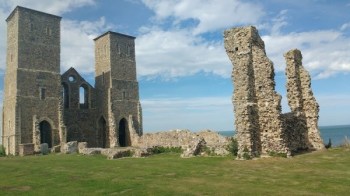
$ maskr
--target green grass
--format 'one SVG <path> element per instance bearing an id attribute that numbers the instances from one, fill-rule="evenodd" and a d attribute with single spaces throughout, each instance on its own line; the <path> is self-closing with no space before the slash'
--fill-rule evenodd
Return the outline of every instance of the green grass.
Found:
<path id="1" fill-rule="evenodd" d="M 116 160 L 107 160 L 102 156 L 90 156 L 53 154 L 45 156 L 11 157 L 0 158 L 0 195 L 111 195 L 115 194 L 134 195 L 346 195 L 350 193 L 350 149 L 338 149 L 299 155 L 290 159 L 276 157 L 245 161 L 236 161 L 229 157 L 198 157 L 185 159 L 179 158 L 179 154 L 173 153 L 155 155 L 147 158 L 127 158 Z"/>

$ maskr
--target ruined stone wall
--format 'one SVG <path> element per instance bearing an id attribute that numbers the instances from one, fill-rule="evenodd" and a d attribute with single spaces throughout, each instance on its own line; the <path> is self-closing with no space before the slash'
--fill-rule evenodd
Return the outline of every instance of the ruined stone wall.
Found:
<path id="1" fill-rule="evenodd" d="M 311 87 L 311 80 L 310 76 L 307 72 L 302 65 L 302 55 L 300 51 L 296 49 L 293 49 L 284 54 L 286 61 L 286 69 L 287 85 L 286 83 L 288 103 L 292 111 L 289 115 L 296 119 L 294 123 L 288 122 L 291 120 L 286 120 L 286 126 L 288 126 L 287 132 L 294 132 L 294 136 L 289 136 L 289 140 L 290 146 L 294 149 L 305 149 L 316 150 L 323 149 L 324 145 L 319 133 L 318 126 L 318 120 L 319 106 L 312 92 Z M 300 141 L 296 144 L 295 140 Z M 291 119 L 292 117 L 286 118 Z"/>
<path id="2" fill-rule="evenodd" d="M 319 133 L 317 122 L 318 118 L 319 107 L 312 93 L 311 88 L 310 77 L 308 73 L 302 66 L 301 61 L 302 57 L 300 51 L 296 50 L 291 50 L 285 54 L 287 65 L 286 69 L 287 83 L 287 92 L 288 102 L 291 108 L 292 113 L 281 114 L 281 96 L 275 92 L 274 70 L 272 62 L 268 59 L 265 52 L 264 43 L 260 37 L 255 27 L 250 26 L 230 29 L 225 31 L 224 36 L 226 52 L 233 64 L 232 80 L 234 84 L 234 90 L 233 101 L 235 116 L 235 123 L 239 147 L 238 156 L 240 157 L 246 154 L 253 156 L 268 155 L 271 153 L 283 153 L 288 156 L 295 152 L 302 150 L 317 150 L 323 148 L 323 143 Z"/>
<path id="3" fill-rule="evenodd" d="M 184 147 L 193 145 L 201 139 L 204 139 L 207 147 L 224 148 L 230 143 L 230 138 L 222 136 L 216 132 L 208 130 L 197 132 L 192 132 L 188 130 L 172 130 L 170 131 L 165 131 L 154 133 L 147 133 L 141 136 L 138 141 L 134 146 L 144 148 L 150 148 L 155 146 L 172 147 Z"/>
<path id="4" fill-rule="evenodd" d="M 255 156 L 267 154 L 270 152 L 290 154 L 290 153 L 284 142 L 282 137 L 283 131 L 283 125 L 280 115 L 281 109 L 280 102 L 282 97 L 275 92 L 274 73 L 273 64 L 266 56 L 264 47 L 264 43 L 260 37 L 255 27 L 250 26 L 243 28 L 235 28 L 225 31 L 224 38 L 226 51 L 230 59 L 234 65 L 232 75 L 234 86 L 234 92 L 233 101 L 235 116 L 235 122 L 239 147 L 239 157 L 246 153 Z"/>
<path id="5" fill-rule="evenodd" d="M 80 74 L 73 68 L 71 68 L 61 75 L 61 80 L 64 87 L 64 92 L 63 96 L 64 101 L 63 105 L 64 117 L 64 121 L 67 131 L 67 141 L 87 142 L 90 147 L 102 147 L 101 143 L 102 143 L 101 133 L 98 133 L 97 123 L 98 117 L 97 118 L 96 97 L 96 92 L 94 88 L 80 76 Z M 80 90 L 82 87 L 84 90 L 84 95 Z M 85 96 L 84 97 L 83 101 L 81 96 Z"/>

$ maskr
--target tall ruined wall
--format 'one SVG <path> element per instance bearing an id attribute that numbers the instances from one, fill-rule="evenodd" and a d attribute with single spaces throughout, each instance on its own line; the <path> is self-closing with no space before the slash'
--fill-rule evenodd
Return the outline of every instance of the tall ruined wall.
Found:
<path id="1" fill-rule="evenodd" d="M 236 132 L 238 143 L 238 157 L 246 156 L 247 154 L 252 156 L 267 155 L 271 153 L 283 153 L 288 156 L 295 152 L 302 150 L 317 150 L 325 148 L 318 129 L 318 117 L 319 107 L 313 95 L 311 88 L 311 80 L 309 75 L 302 65 L 302 56 L 300 51 L 295 49 L 288 52 L 284 55 L 287 63 L 286 71 L 287 81 L 287 99 L 292 112 L 285 114 L 281 114 L 281 96 L 275 92 L 274 70 L 273 64 L 266 56 L 264 43 L 255 27 L 250 26 L 230 29 L 225 31 L 224 36 L 225 48 L 228 55 L 233 64 L 232 78 L 234 87 L 233 103 L 234 107 Z"/>
<path id="2" fill-rule="evenodd" d="M 280 114 L 281 110 L 280 102 L 282 97 L 275 92 L 274 73 L 273 64 L 266 56 L 264 47 L 264 43 L 260 37 L 255 27 L 250 26 L 248 27 L 243 27 L 226 30 L 224 34 L 225 48 L 228 55 L 233 64 L 233 70 L 232 77 L 234 85 L 233 105 L 234 105 L 236 131 L 239 147 L 238 155 L 241 156 L 245 153 L 255 156 L 267 154 L 270 152 L 289 154 L 289 150 L 286 146 L 283 140 L 283 136 L 284 130 Z"/>
<path id="3" fill-rule="evenodd" d="M 288 103 L 291 109 L 291 114 L 286 115 L 286 124 L 287 130 L 286 130 L 289 135 L 289 144 L 294 150 L 299 148 L 303 149 L 318 150 L 324 148 L 323 142 L 320 136 L 320 133 L 318 129 L 318 120 L 319 106 L 312 92 L 311 87 L 311 80 L 309 75 L 302 65 L 302 55 L 300 51 L 296 49 L 293 49 L 284 54 L 286 61 L 286 69 L 287 85 L 286 83 Z M 298 143 L 294 142 L 298 140 Z"/>

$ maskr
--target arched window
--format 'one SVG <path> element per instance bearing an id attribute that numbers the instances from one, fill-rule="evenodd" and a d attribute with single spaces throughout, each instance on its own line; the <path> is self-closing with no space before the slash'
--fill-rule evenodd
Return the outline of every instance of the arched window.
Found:
<path id="1" fill-rule="evenodd" d="M 63 89 L 63 97 L 62 95 L 63 99 L 63 104 L 64 108 L 69 108 L 69 89 L 67 84 L 66 83 L 62 83 Z"/>
<path id="2" fill-rule="evenodd" d="M 87 85 L 86 84 L 82 84 L 79 89 L 79 98 L 80 108 L 83 109 L 87 109 L 89 106 L 89 89 Z"/>

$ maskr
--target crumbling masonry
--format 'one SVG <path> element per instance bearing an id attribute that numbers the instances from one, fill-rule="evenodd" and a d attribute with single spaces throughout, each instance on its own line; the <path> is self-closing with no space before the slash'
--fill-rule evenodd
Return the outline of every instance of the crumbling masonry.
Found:
<path id="1" fill-rule="evenodd" d="M 87 142 L 90 147 L 98 147 L 107 148 L 133 146 L 133 138 L 142 134 L 142 112 L 139 100 L 139 93 L 136 75 L 135 46 L 135 37 L 114 32 L 107 32 L 94 39 L 95 45 L 95 87 L 91 86 L 73 67 L 60 75 L 60 25 L 61 17 L 17 6 L 7 19 L 7 55 L 6 60 L 7 64 L 5 78 L 2 130 L 2 143 L 6 149 L 6 153 L 15 155 L 33 148 L 38 153 L 42 143 L 47 143 L 49 148 L 53 148 L 70 141 Z"/>
<path id="2" fill-rule="evenodd" d="M 232 76 L 234 87 L 233 103 L 234 107 L 236 132 L 239 147 L 238 156 L 240 157 L 249 156 L 254 157 L 275 154 L 284 154 L 288 156 L 301 150 L 318 150 L 324 148 L 317 125 L 319 108 L 310 88 L 311 82 L 309 74 L 302 66 L 301 61 L 302 57 L 299 50 L 292 50 L 286 53 L 285 56 L 287 63 L 286 71 L 287 79 L 287 92 L 289 106 L 291 107 L 291 112 L 286 114 L 281 114 L 281 97 L 275 90 L 274 72 L 273 63 L 267 58 L 264 43 L 255 27 L 250 26 L 230 29 L 225 31 L 224 36 L 225 48 L 228 55 L 233 64 L 233 69 Z"/>

